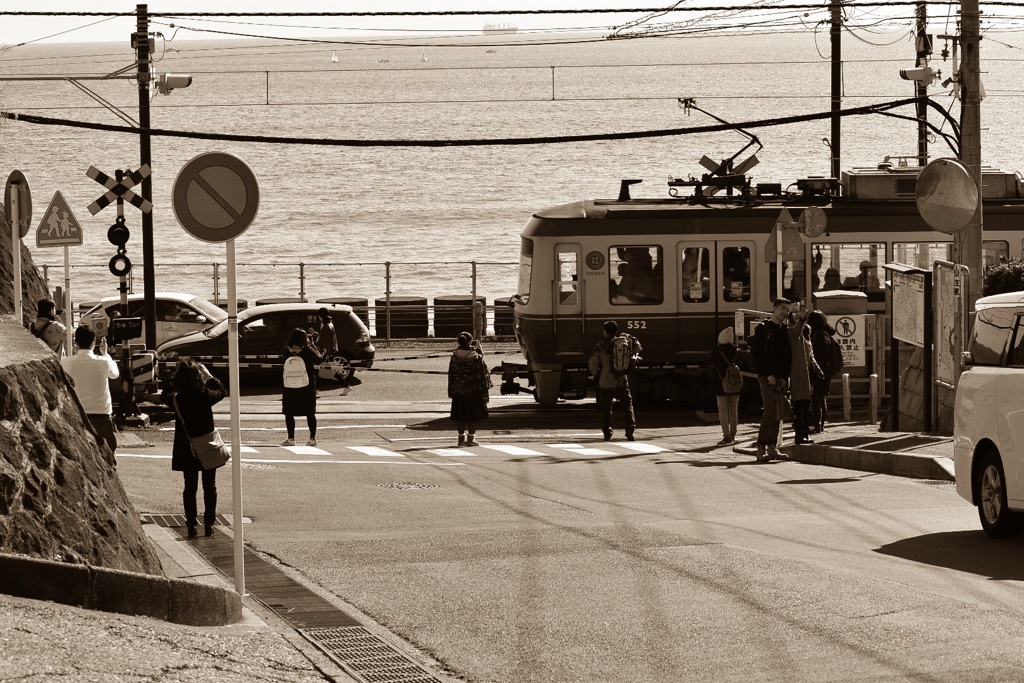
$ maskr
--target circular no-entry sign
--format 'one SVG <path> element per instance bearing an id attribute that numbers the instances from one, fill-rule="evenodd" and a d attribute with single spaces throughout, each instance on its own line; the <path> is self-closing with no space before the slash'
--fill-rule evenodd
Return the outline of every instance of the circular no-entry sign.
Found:
<path id="1" fill-rule="evenodd" d="M 213 152 L 200 155 L 192 159 L 179 172 L 172 188 L 172 205 L 177 219 L 186 232 L 200 240 L 213 243 L 226 242 L 239 236 L 250 226 L 258 211 L 259 199 L 258 183 L 254 174 L 247 164 L 237 157 L 228 153 Z"/>

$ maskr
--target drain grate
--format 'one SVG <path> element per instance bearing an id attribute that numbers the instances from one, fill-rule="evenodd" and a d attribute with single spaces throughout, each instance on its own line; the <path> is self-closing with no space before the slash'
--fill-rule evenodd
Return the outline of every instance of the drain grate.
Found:
<path id="1" fill-rule="evenodd" d="M 387 482 L 378 484 L 378 487 L 392 489 L 400 489 L 404 490 L 415 489 L 429 489 L 438 488 L 438 485 L 433 483 L 417 482 Z"/>
<path id="2" fill-rule="evenodd" d="M 142 524 L 155 524 L 158 526 L 172 528 L 179 527 L 186 528 L 186 521 L 184 515 L 180 514 L 170 514 L 140 513 L 140 520 Z M 230 523 L 224 515 L 216 515 L 216 523 L 225 527 L 230 527 Z"/>
<path id="3" fill-rule="evenodd" d="M 299 631 L 312 643 L 344 665 L 359 678 L 367 683 L 439 683 L 440 679 L 363 627 L 345 627 L 339 628 L 304 629 Z"/>

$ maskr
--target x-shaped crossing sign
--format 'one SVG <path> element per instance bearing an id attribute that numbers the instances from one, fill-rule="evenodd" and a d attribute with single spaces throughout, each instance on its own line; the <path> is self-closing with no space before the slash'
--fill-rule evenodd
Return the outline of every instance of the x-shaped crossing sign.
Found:
<path id="1" fill-rule="evenodd" d="M 108 188 L 107 192 L 87 207 L 91 214 L 94 215 L 113 202 L 119 199 L 126 201 L 147 214 L 152 210 L 152 203 L 136 194 L 130 188 L 139 183 L 151 174 L 151 167 L 146 163 L 137 170 L 125 175 L 121 181 L 117 181 L 93 166 L 89 168 L 86 175 Z"/>

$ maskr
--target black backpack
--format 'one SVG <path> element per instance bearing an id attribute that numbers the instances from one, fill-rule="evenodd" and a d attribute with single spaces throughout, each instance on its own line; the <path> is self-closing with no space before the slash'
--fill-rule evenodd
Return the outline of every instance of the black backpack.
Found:
<path id="1" fill-rule="evenodd" d="M 826 336 L 829 341 L 828 371 L 833 378 L 840 375 L 845 365 L 842 348 L 834 338 L 826 332 Z"/>

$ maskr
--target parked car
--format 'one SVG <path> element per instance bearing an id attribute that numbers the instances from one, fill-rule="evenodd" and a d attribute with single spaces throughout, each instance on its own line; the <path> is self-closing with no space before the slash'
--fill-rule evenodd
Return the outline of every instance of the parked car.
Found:
<path id="1" fill-rule="evenodd" d="M 954 461 L 957 493 L 977 507 L 982 528 L 991 537 L 1016 537 L 1024 530 L 1024 291 L 980 298 L 976 305 L 977 314 L 965 357 L 966 368 L 959 378 L 954 403 Z"/>
<path id="2" fill-rule="evenodd" d="M 177 337 L 210 327 L 226 319 L 227 313 L 207 300 L 191 294 L 172 292 L 156 292 L 155 296 L 156 318 L 156 342 L 158 347 L 165 342 Z M 120 295 L 105 298 L 82 314 L 79 322 L 90 324 L 96 332 L 98 337 L 106 336 L 112 314 L 120 311 L 121 299 Z M 138 317 L 143 318 L 144 294 L 128 294 L 128 317 Z"/>
<path id="3" fill-rule="evenodd" d="M 319 330 L 318 310 L 325 308 L 330 312 L 336 333 L 339 351 L 336 357 L 341 363 L 340 377 L 347 378 L 359 368 L 369 368 L 373 362 L 375 351 L 367 328 L 348 305 L 311 303 L 260 304 L 238 313 L 239 376 L 254 378 L 279 378 L 282 370 L 281 358 L 285 351 L 285 342 L 295 328 Z M 206 364 L 217 376 L 226 377 L 228 368 L 228 321 L 224 320 L 212 327 L 167 342 L 158 348 L 157 355 L 161 378 L 169 377 L 174 372 L 177 361 L 186 357 Z"/>

